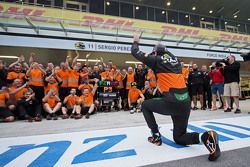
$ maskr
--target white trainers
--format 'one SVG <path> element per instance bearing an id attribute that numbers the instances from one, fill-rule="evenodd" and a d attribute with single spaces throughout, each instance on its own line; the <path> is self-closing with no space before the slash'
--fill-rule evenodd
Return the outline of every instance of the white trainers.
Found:
<path id="1" fill-rule="evenodd" d="M 136 112 L 136 108 L 132 108 L 134 109 L 130 110 L 130 114 L 134 114 Z"/>

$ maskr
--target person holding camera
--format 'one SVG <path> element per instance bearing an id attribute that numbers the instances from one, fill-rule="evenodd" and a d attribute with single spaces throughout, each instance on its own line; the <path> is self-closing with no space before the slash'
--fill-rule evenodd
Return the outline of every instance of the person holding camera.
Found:
<path id="1" fill-rule="evenodd" d="M 227 110 L 226 108 L 225 112 L 231 112 L 231 101 L 230 97 L 233 97 L 234 101 L 236 105 L 236 109 L 234 113 L 237 114 L 237 113 L 241 113 L 241 111 L 239 108 L 239 104 L 240 88 L 239 84 L 240 80 L 239 69 L 240 71 L 240 63 L 235 60 L 235 56 L 231 55 L 229 56 L 228 56 L 226 60 L 222 63 L 223 65 L 224 84 L 224 95 L 226 99 L 227 105 Z"/>

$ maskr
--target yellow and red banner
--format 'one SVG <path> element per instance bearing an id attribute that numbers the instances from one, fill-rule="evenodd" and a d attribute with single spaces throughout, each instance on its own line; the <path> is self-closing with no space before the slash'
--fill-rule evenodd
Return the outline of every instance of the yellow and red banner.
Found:
<path id="1" fill-rule="evenodd" d="M 67 26 L 80 27 L 84 27 L 91 26 L 100 29 L 104 29 L 107 31 L 114 31 L 118 27 L 120 31 L 131 32 L 144 32 L 147 34 L 154 34 L 172 36 L 170 37 L 179 38 L 185 37 L 192 41 L 198 41 L 202 39 L 212 41 L 220 41 L 226 43 L 238 42 L 240 44 L 250 43 L 250 35 L 245 35 L 239 34 L 220 31 L 197 28 L 172 24 L 155 22 L 142 20 L 131 19 L 90 13 L 67 10 L 51 8 L 25 5 L 18 4 L 12 3 L 5 3 L 1 2 L 0 5 L 0 22 L 12 22 L 24 21 L 24 16 L 28 16 L 31 21 L 38 24 L 44 24 L 51 25 L 61 23 L 62 19 Z"/>

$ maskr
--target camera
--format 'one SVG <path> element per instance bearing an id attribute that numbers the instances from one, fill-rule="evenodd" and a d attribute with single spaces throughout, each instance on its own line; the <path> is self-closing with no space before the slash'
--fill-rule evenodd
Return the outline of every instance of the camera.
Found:
<path id="1" fill-rule="evenodd" d="M 250 52 L 246 53 L 242 53 L 241 56 L 242 58 L 243 56 L 243 59 L 246 63 L 246 61 L 250 61 Z"/>
<path id="2" fill-rule="evenodd" d="M 222 67 L 223 66 L 222 63 L 225 63 L 227 66 L 229 63 L 229 61 L 228 56 L 227 58 L 220 60 L 216 62 L 216 67 Z"/>

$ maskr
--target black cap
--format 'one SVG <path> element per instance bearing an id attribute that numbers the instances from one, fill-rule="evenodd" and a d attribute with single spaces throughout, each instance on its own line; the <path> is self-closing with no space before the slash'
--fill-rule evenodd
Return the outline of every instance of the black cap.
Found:
<path id="1" fill-rule="evenodd" d="M 159 53 L 165 53 L 167 49 L 166 46 L 165 46 L 161 44 L 158 44 L 154 46 L 152 53 L 156 53 L 154 52 Z"/>

